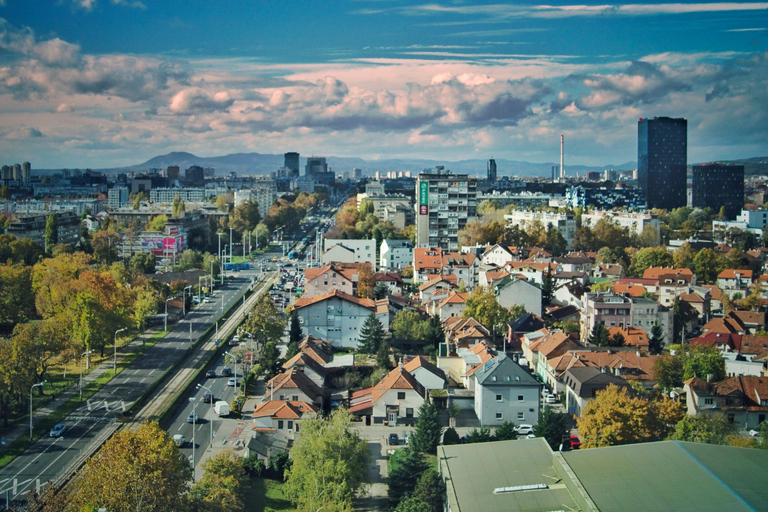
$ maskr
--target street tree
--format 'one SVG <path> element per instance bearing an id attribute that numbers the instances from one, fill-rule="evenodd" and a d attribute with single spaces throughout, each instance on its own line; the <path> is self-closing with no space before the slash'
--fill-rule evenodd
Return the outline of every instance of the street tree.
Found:
<path id="1" fill-rule="evenodd" d="M 564 439 L 567 439 L 570 432 L 569 418 L 568 414 L 556 412 L 553 408 L 546 406 L 540 416 L 538 424 L 534 428 L 534 434 L 538 437 L 543 437 L 553 450 L 558 450 L 560 445 Z"/>
<path id="2" fill-rule="evenodd" d="M 345 409 L 337 409 L 326 418 L 311 418 L 302 422 L 302 432 L 290 451 L 291 465 L 285 472 L 285 494 L 296 506 L 300 512 L 333 511 L 352 511 L 352 499 L 359 494 L 366 480 L 368 463 L 370 456 L 366 442 L 350 429 L 351 415 Z"/>
<path id="3" fill-rule="evenodd" d="M 154 422 L 142 424 L 137 430 L 127 429 L 119 431 L 92 457 L 88 460 L 79 478 L 75 480 L 71 504 L 74 510 L 88 510 L 99 507 L 112 511 L 152 512 L 162 510 L 186 510 L 188 485 L 192 477 L 192 469 L 186 456 L 182 454 L 166 432 Z"/>
<path id="4" fill-rule="evenodd" d="M 122 241 L 122 236 L 118 233 L 111 231 L 99 231 L 93 235 L 91 242 L 94 257 L 98 260 L 108 265 L 117 260 L 118 258 L 118 249 Z"/>
<path id="5" fill-rule="evenodd" d="M 431 454 L 435 454 L 438 445 L 440 441 L 442 428 L 439 421 L 438 410 L 436 405 L 432 402 L 425 401 L 420 406 L 414 432 L 411 437 L 410 445 L 413 450 L 420 452 Z"/>
<path id="6" fill-rule="evenodd" d="M 46 222 L 45 231 L 45 246 L 46 252 L 51 252 L 53 248 L 58 242 L 58 227 L 57 218 L 55 213 L 51 213 L 48 217 Z"/>
<path id="7" fill-rule="evenodd" d="M 0 324 L 11 330 L 14 325 L 32 320 L 36 317 L 35 302 L 35 296 L 32 290 L 32 268 L 22 264 L 13 264 L 11 265 L 0 265 L 0 291 Z"/>
<path id="8" fill-rule="evenodd" d="M 360 336 L 358 340 L 358 349 L 369 354 L 375 354 L 383 344 L 385 334 L 382 323 L 377 319 L 374 313 L 371 313 L 366 319 L 360 331 Z"/>
<path id="9" fill-rule="evenodd" d="M 393 506 L 397 504 L 406 497 L 412 494 L 421 476 L 428 466 L 422 454 L 411 446 L 408 446 L 395 452 L 390 461 L 388 496 L 390 502 Z"/>
<path id="10" fill-rule="evenodd" d="M 264 295 L 251 310 L 244 324 L 245 330 L 251 333 L 256 344 L 259 349 L 263 348 L 269 341 L 279 341 L 285 328 L 286 320 L 282 312 L 277 309 L 267 295 Z"/>
<path id="11" fill-rule="evenodd" d="M 235 207 L 230 216 L 229 225 L 231 227 L 239 234 L 247 233 L 255 229 L 258 225 L 261 219 L 258 203 L 248 200 Z"/>
<path id="12" fill-rule="evenodd" d="M 227 450 L 213 455 L 203 462 L 203 474 L 201 479 L 195 483 L 190 490 L 190 499 L 198 512 L 229 512 L 235 510 L 243 510 L 244 505 L 241 497 L 246 483 L 245 478 L 245 470 L 241 457 L 232 450 Z"/>

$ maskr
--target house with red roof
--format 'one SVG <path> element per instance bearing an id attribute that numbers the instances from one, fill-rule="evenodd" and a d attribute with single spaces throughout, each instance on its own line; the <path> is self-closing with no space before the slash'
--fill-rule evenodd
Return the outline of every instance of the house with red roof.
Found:
<path id="1" fill-rule="evenodd" d="M 324 294 L 309 298 L 303 298 L 296 300 L 293 309 L 297 314 L 303 328 L 307 334 L 330 342 L 334 347 L 357 348 L 360 331 L 366 319 L 373 313 L 381 322 L 385 330 L 389 330 L 389 308 L 387 298 L 377 301 L 356 297 L 338 290 L 334 290 Z"/>
<path id="2" fill-rule="evenodd" d="M 270 434 L 277 440 L 294 441 L 300 430 L 300 425 L 302 418 L 315 417 L 319 409 L 316 405 L 303 401 L 269 400 L 258 405 L 252 415 L 253 421 L 252 431 Z"/>
<path id="3" fill-rule="evenodd" d="M 448 383 L 444 372 L 434 364 L 424 357 L 420 355 L 405 361 L 403 367 L 407 371 L 427 390 L 436 389 L 444 389 Z"/>
<path id="4" fill-rule="evenodd" d="M 753 274 L 752 270 L 738 269 L 725 269 L 718 274 L 716 283 L 719 288 L 731 298 L 737 293 L 740 293 L 742 297 L 746 297 L 749 293 L 749 289 L 752 284 Z"/>
<path id="5" fill-rule="evenodd" d="M 356 295 L 359 273 L 362 268 L 367 268 L 370 272 L 371 268 L 369 263 L 343 263 L 333 262 L 325 265 L 319 268 L 307 268 L 305 271 L 304 289 L 303 298 L 310 298 L 330 292 L 334 290 L 338 290 L 350 295 Z"/>
<path id="6" fill-rule="evenodd" d="M 723 413 L 736 430 L 758 429 L 760 424 L 768 419 L 768 377 L 748 376 L 736 376 L 727 378 L 719 382 L 710 382 L 698 377 L 691 378 L 685 382 L 686 400 L 686 407 L 688 415 L 714 414 Z"/>
<path id="7" fill-rule="evenodd" d="M 418 417 L 418 410 L 426 398 L 425 388 L 401 364 L 390 372 L 376 385 L 353 393 L 350 399 L 350 413 L 359 417 L 366 417 L 366 424 L 377 424 L 386 423 L 390 426 L 395 426 L 399 424 L 412 425 Z"/>
<path id="8" fill-rule="evenodd" d="M 470 347 L 459 347 L 449 352 L 443 350 L 447 345 L 441 345 L 441 354 L 437 359 L 437 367 L 442 370 L 451 381 L 467 390 L 473 390 L 475 381 L 471 376 L 474 371 L 481 365 L 487 362 L 496 356 L 496 352 L 487 343 L 479 342 Z"/>
<path id="9" fill-rule="evenodd" d="M 295 366 L 288 371 L 278 374 L 266 383 L 266 389 L 263 401 L 279 400 L 280 401 L 298 401 L 311 403 L 321 407 L 323 406 L 325 395 L 324 389 L 316 384 L 310 377 L 303 372 L 301 368 Z"/>
<path id="10" fill-rule="evenodd" d="M 460 317 L 466 307 L 466 301 L 471 293 L 467 292 L 458 292 L 454 290 L 451 290 L 446 298 L 441 301 L 435 301 L 431 304 L 435 305 L 429 310 L 431 315 L 438 315 L 441 321 L 442 321 L 450 317 Z"/>

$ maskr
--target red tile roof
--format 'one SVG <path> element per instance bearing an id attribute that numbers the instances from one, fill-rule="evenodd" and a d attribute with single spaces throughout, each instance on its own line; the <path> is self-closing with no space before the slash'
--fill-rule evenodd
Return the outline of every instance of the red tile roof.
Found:
<path id="1" fill-rule="evenodd" d="M 654 281 L 658 281 L 659 277 L 664 274 L 682 275 L 691 276 L 694 274 L 690 269 L 684 268 L 655 267 L 650 267 L 644 271 L 643 276 L 644 279 L 653 279 Z"/>
<path id="2" fill-rule="evenodd" d="M 298 389 L 313 400 L 323 395 L 323 390 L 306 375 L 302 372 L 298 371 L 296 367 L 290 370 L 279 374 L 274 377 L 267 383 L 266 388 L 265 396 L 270 396 L 282 389 Z"/>
<path id="3" fill-rule="evenodd" d="M 294 310 L 314 304 L 328 299 L 333 297 L 337 297 L 359 305 L 366 308 L 373 310 L 375 306 L 374 301 L 370 299 L 365 299 L 352 296 L 337 289 L 335 289 L 329 292 L 309 298 L 302 298 L 295 301 L 294 306 Z"/>
<path id="4" fill-rule="evenodd" d="M 315 413 L 319 410 L 315 405 L 302 401 L 292 401 L 270 400 L 258 405 L 252 415 L 253 418 L 264 417 L 272 417 L 278 419 L 299 419 L 305 413 Z"/>
<path id="5" fill-rule="evenodd" d="M 441 270 L 443 266 L 442 259 L 442 250 L 439 248 L 414 248 L 414 269 L 416 272 L 428 269 Z"/>
<path id="6" fill-rule="evenodd" d="M 736 279 L 745 278 L 752 279 L 752 270 L 738 269 L 725 269 L 718 274 L 717 279 Z"/>
<path id="7" fill-rule="evenodd" d="M 615 336 L 616 333 L 621 333 L 625 340 L 625 345 L 629 346 L 648 347 L 649 343 L 647 332 L 635 327 L 628 327 L 624 328 L 620 327 L 609 327 L 608 332 L 611 337 Z"/>

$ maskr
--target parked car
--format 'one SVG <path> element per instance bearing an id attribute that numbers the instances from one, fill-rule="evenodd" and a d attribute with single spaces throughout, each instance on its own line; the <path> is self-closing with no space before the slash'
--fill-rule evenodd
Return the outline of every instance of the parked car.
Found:
<path id="1" fill-rule="evenodd" d="M 203 395 L 202 400 L 202 402 L 205 403 L 211 403 L 214 399 L 213 395 L 211 393 L 207 392 Z"/>
<path id="2" fill-rule="evenodd" d="M 211 369 L 207 370 L 205 375 L 207 379 L 208 378 L 216 378 L 217 375 L 215 369 Z"/>
<path id="3" fill-rule="evenodd" d="M 395 433 L 390 433 L 388 439 L 388 444 L 391 445 L 398 445 L 399 443 L 399 438 L 397 434 Z"/>
<path id="4" fill-rule="evenodd" d="M 237 346 L 239 343 L 240 342 L 236 339 L 231 339 L 229 343 L 229 346 Z"/>
<path id="5" fill-rule="evenodd" d="M 234 378 L 229 378 L 227 384 L 228 387 L 236 387 L 237 385 L 236 379 L 233 377 Z"/>
<path id="6" fill-rule="evenodd" d="M 574 434 L 570 434 L 570 444 L 572 449 L 579 449 L 581 445 L 581 442 L 578 436 Z"/>
<path id="7" fill-rule="evenodd" d="M 553 394 L 547 394 L 545 397 L 545 403 L 550 404 L 554 404 L 558 402 L 557 396 Z"/>
<path id="8" fill-rule="evenodd" d="M 199 421 L 199 415 L 193 412 L 194 413 L 190 413 L 187 418 L 187 423 L 195 423 Z"/>
<path id="9" fill-rule="evenodd" d="M 528 424 L 522 424 L 520 425 L 515 427 L 515 431 L 516 431 L 518 435 L 526 435 L 533 434 L 534 430 L 533 426 Z"/>
<path id="10" fill-rule="evenodd" d="M 227 366 L 222 367 L 221 376 L 225 377 L 229 377 L 232 376 L 232 370 Z"/>
<path id="11" fill-rule="evenodd" d="M 51 437 L 59 437 L 63 434 L 66 429 L 66 425 L 64 423 L 61 423 L 57 424 L 50 430 L 49 435 Z"/>

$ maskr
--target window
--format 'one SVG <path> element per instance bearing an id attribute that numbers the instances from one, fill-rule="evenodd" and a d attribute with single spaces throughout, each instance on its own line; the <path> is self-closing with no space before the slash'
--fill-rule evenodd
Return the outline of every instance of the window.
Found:
<path id="1" fill-rule="evenodd" d="M 278 420 L 278 429 L 283 429 L 284 427 L 284 421 L 282 420 Z"/>
<path id="2" fill-rule="evenodd" d="M 517 397 L 518 401 L 524 401 L 524 395 L 518 395 Z"/>
<path id="3" fill-rule="evenodd" d="M 298 395 L 293 395 L 292 398 L 293 401 L 298 401 L 299 399 Z"/>
<path id="4" fill-rule="evenodd" d="M 406 397 L 406 393 L 404 392 L 398 392 L 397 395 L 398 400 L 404 400 Z"/>
<path id="5" fill-rule="evenodd" d="M 525 419 L 525 415 L 524 412 L 518 412 L 517 417 L 518 420 L 523 420 Z"/>
<path id="6" fill-rule="evenodd" d="M 704 400 L 704 404 L 707 405 L 713 405 L 714 402 L 712 398 L 705 398 Z"/>
<path id="7" fill-rule="evenodd" d="M 290 430 L 294 429 L 293 428 L 293 421 L 291 420 L 290 419 L 287 423 L 287 428 Z"/>
<path id="8" fill-rule="evenodd" d="M 503 419 L 503 413 L 499 412 L 496 412 L 495 417 L 498 421 L 499 420 Z"/>
<path id="9" fill-rule="evenodd" d="M 406 418 L 413 418 L 413 408 L 406 408 Z"/>
<path id="10" fill-rule="evenodd" d="M 502 394 L 496 394 L 496 401 L 500 401 L 499 402 L 503 401 L 503 397 Z"/>

